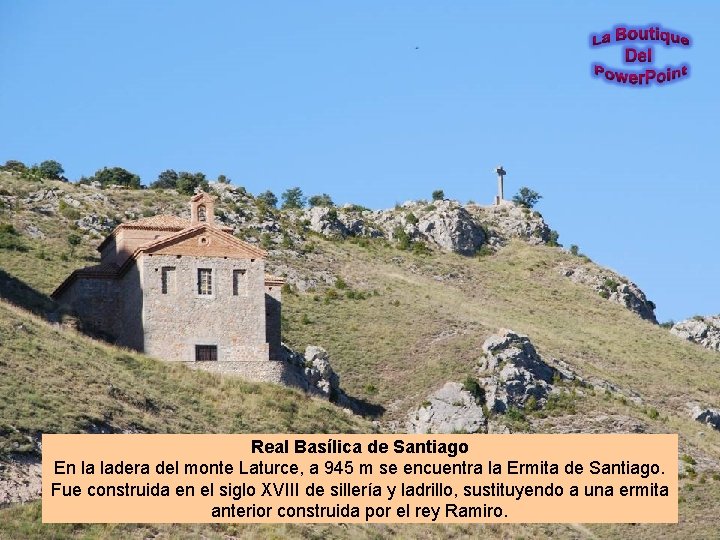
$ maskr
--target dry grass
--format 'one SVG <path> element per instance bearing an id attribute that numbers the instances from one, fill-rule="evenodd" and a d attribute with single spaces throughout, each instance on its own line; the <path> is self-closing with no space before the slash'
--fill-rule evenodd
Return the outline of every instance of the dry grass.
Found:
<path id="1" fill-rule="evenodd" d="M 325 346 L 347 392 L 385 409 L 384 419 L 400 420 L 433 390 L 449 380 L 463 380 L 474 368 L 481 354 L 481 343 L 503 326 L 529 335 L 541 355 L 566 360 L 583 376 L 601 378 L 644 397 L 640 406 L 585 391 L 575 402 L 576 414 L 551 419 L 556 424 L 569 423 L 590 429 L 585 419 L 597 415 L 618 415 L 641 424 L 647 432 L 679 432 L 682 452 L 704 457 L 709 464 L 720 462 L 720 434 L 689 419 L 685 403 L 695 401 L 711 406 L 720 406 L 720 355 L 684 342 L 557 273 L 557 266 L 572 257 L 557 249 L 515 242 L 491 257 L 469 258 L 435 252 L 424 256 L 398 250 L 379 240 L 361 245 L 351 241 L 333 242 L 314 237 L 315 251 L 306 255 L 275 254 L 270 264 L 286 264 L 306 275 L 325 270 L 342 277 L 349 287 L 320 286 L 314 291 L 284 295 L 284 339 L 299 349 L 310 343 Z M 107 421 L 123 429 L 134 428 L 164 432 L 190 431 L 355 430 L 363 427 L 329 406 L 288 390 L 280 393 L 273 387 L 224 380 L 153 361 L 64 332 L 57 332 L 20 311 L 0 306 L 0 336 L 4 354 L 0 364 L 0 425 L 16 424 L 28 432 L 51 428 L 59 431 L 84 429 L 90 421 Z M 4 510 L 0 515 L 0 537 L 44 536 L 51 530 L 54 537 L 272 537 L 373 538 L 396 536 L 403 538 L 466 537 L 508 538 L 665 537 L 701 538 L 714 536 L 719 528 L 720 482 L 713 479 L 711 467 L 697 478 L 681 480 L 680 525 L 490 526 L 348 526 L 60 526 L 47 529 L 39 525 L 39 504 Z M 47 238 L 29 241 L 28 253 L 0 251 L 0 268 L 34 287 L 39 295 L 47 294 L 75 267 L 89 264 L 82 257 L 91 257 L 93 239 L 87 238 L 76 259 L 62 262 L 68 223 L 60 218 L 0 209 L 0 220 L 21 226 L 34 219 Z M 185 198 L 151 192 L 103 192 L 112 199 L 95 210 L 106 215 L 151 207 L 184 208 Z M 542 419 L 532 418 L 521 429 L 540 429 Z M 4 445 L 24 440 L 6 433 Z M 46 264 L 37 256 L 42 249 L 51 260 Z M 110 396 L 107 384 L 119 389 Z M 17 330 L 18 321 L 31 331 Z M 36 360 L 51 357 L 51 363 Z"/>

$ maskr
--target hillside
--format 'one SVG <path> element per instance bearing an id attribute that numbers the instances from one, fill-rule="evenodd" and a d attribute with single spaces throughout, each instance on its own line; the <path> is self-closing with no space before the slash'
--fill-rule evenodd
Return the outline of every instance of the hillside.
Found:
<path id="1" fill-rule="evenodd" d="M 280 536 L 374 537 L 395 534 L 403 536 L 572 537 L 707 537 L 720 526 L 717 504 L 720 493 L 720 433 L 691 419 L 689 405 L 720 406 L 720 355 L 680 339 L 631 308 L 640 304 L 645 313 L 652 308 L 632 283 L 586 259 L 554 246 L 553 236 L 541 217 L 518 209 L 503 213 L 474 205 L 412 203 L 378 214 L 358 208 L 282 211 L 264 209 L 249 193 L 227 195 L 221 186 L 218 218 L 237 227 L 237 233 L 270 249 L 269 270 L 289 278 L 283 298 L 283 339 L 296 350 L 313 343 L 327 348 L 346 394 L 367 403 L 366 411 L 386 429 L 403 429 L 407 414 L 448 381 L 461 381 L 471 374 L 482 354 L 482 342 L 503 327 L 528 335 L 543 358 L 561 360 L 593 385 L 564 384 L 565 399 L 551 411 L 528 411 L 520 417 L 496 419 L 514 431 L 561 432 L 678 432 L 681 446 L 681 524 L 676 527 L 645 526 L 381 527 L 144 527 L 54 527 L 59 536 L 93 534 L 173 536 L 201 532 L 209 537 L 235 534 L 241 537 Z M 0 364 L 0 443 L 6 452 L 33 449 L 27 437 L 42 430 L 77 431 L 110 425 L 115 430 L 162 432 L 356 431 L 370 429 L 370 424 L 298 392 L 197 373 L 122 351 L 66 330 L 58 330 L 23 310 L 67 322 L 69 316 L 58 312 L 47 296 L 72 269 L 93 263 L 100 237 L 121 220 L 144 215 L 186 212 L 187 197 L 170 191 L 102 190 L 56 182 L 34 183 L 0 172 L 0 223 L 8 225 L 0 238 L 0 296 L 24 309 L 0 305 L 0 340 L 4 354 Z M 0 535 L 37 530 L 39 504 L 3 509 Z M 423 224 L 455 214 L 461 224 L 468 224 L 466 213 L 476 222 L 445 238 Z M 462 255 L 451 250 L 476 242 L 478 255 Z M 67 235 L 76 233 L 82 241 L 72 250 Z M 571 276 L 601 276 L 573 280 Z"/>

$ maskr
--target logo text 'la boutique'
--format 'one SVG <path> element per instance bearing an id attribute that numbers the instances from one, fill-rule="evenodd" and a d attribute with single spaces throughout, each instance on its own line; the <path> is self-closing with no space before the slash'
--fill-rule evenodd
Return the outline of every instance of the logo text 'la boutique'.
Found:
<path id="1" fill-rule="evenodd" d="M 664 29 L 659 25 L 652 25 L 634 28 L 620 25 L 609 31 L 590 35 L 590 44 L 592 48 L 613 44 L 624 44 L 623 55 L 623 63 L 633 65 L 639 65 L 645 68 L 641 71 L 627 71 L 608 67 L 600 63 L 592 63 L 592 75 L 596 78 L 603 78 L 607 81 L 622 85 L 644 86 L 655 85 L 661 85 L 689 77 L 689 64 L 681 64 L 677 66 L 668 65 L 658 70 L 646 66 L 654 63 L 656 54 L 655 46 L 690 48 L 691 40 L 688 35 Z"/>

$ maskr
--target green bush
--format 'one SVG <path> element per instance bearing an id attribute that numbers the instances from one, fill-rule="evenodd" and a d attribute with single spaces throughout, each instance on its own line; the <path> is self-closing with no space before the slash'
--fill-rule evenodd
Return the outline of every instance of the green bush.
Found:
<path id="1" fill-rule="evenodd" d="M 605 287 L 612 291 L 616 291 L 618 287 L 621 284 L 615 280 L 611 278 L 606 278 L 603 283 Z"/>
<path id="2" fill-rule="evenodd" d="M 406 214 L 405 218 L 408 223 L 413 224 L 413 225 L 418 223 L 419 220 L 418 219 L 411 211 L 410 213 Z"/>
<path id="3" fill-rule="evenodd" d="M 410 236 L 406 233 L 404 229 L 400 227 L 397 227 L 394 232 L 393 236 L 397 243 L 397 247 L 402 250 L 406 250 L 410 249 L 411 245 L 411 241 Z"/>
<path id="4" fill-rule="evenodd" d="M 486 398 L 485 389 L 481 387 L 477 380 L 471 376 L 467 376 L 463 383 L 463 389 L 470 393 L 474 398 L 477 404 L 482 405 L 486 405 Z"/>
<path id="5" fill-rule="evenodd" d="M 23 241 L 19 234 L 11 224 L 0 224 L 0 249 L 17 251 L 22 252 L 27 252 L 28 248 Z"/>
<path id="6" fill-rule="evenodd" d="M 336 288 L 341 290 L 349 288 L 347 284 L 341 276 L 337 276 L 334 284 Z"/>
<path id="7" fill-rule="evenodd" d="M 432 192 L 432 199 L 433 201 L 444 200 L 445 196 L 444 192 L 441 188 Z"/>
<path id="8" fill-rule="evenodd" d="M 59 213 L 67 219 L 71 220 L 75 220 L 80 219 L 81 215 L 79 211 L 73 207 L 67 204 L 64 200 L 60 200 L 59 205 Z"/>
<path id="9" fill-rule="evenodd" d="M 261 246 L 265 249 L 269 249 L 273 247 L 272 236 L 268 233 L 262 233 L 260 240 Z"/>

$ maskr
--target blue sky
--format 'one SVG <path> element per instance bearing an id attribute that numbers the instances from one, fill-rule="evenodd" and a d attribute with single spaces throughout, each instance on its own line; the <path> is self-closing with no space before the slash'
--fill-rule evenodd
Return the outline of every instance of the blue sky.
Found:
<path id="1" fill-rule="evenodd" d="M 714 2 L 479 2 L 475 1 L 251 2 L 27 2 L 0 0 L 0 161 L 17 158 L 27 163 L 56 158 L 72 180 L 106 166 L 124 166 L 149 183 L 164 169 L 203 171 L 212 179 L 222 172 L 254 193 L 300 186 L 306 194 L 329 192 L 337 203 L 353 202 L 380 209 L 408 199 L 426 198 L 438 187 L 452 198 L 490 203 L 495 191 L 494 165 L 502 163 L 507 171 L 506 194 L 526 184 L 545 196 L 538 207 L 565 245 L 575 244 L 596 261 L 631 277 L 657 303 L 660 320 L 720 312 L 720 255 L 717 248 L 717 209 L 718 96 L 720 47 L 717 35 L 720 6 Z M 682 50 L 655 46 L 656 66 L 689 62 L 691 77 L 664 87 L 623 88 L 590 77 L 591 62 L 622 68 L 622 48 L 617 45 L 592 50 L 588 35 L 620 25 L 659 24 L 691 35 L 693 47 Z"/>

